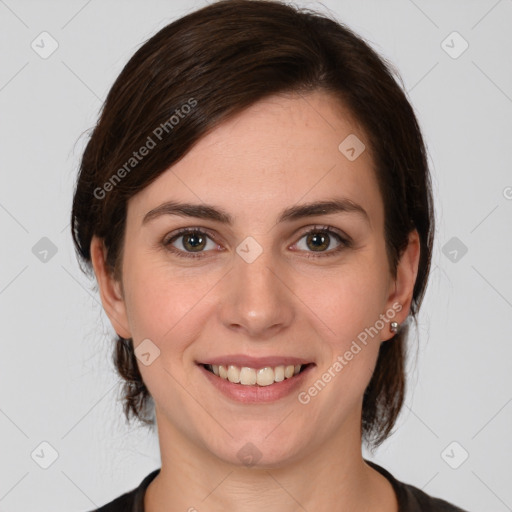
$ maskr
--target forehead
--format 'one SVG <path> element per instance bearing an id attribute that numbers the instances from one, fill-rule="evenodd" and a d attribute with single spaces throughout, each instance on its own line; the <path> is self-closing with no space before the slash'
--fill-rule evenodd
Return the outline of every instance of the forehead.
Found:
<path id="1" fill-rule="evenodd" d="M 382 212 L 382 203 L 376 180 L 368 141 L 365 134 L 349 112 L 338 100 L 323 92 L 315 92 L 307 95 L 277 95 L 262 100 L 220 124 L 197 142 L 183 158 L 130 200 L 129 213 L 140 219 L 150 209 L 165 201 L 176 200 L 219 205 L 241 220 L 255 222 L 254 213 L 258 211 L 258 218 L 262 223 L 265 216 L 282 211 L 285 207 L 298 203 L 325 199 L 332 196 L 347 197 L 363 205 L 370 215 L 378 219 Z M 359 155 L 354 159 L 348 159 L 353 153 L 345 151 L 353 146 Z"/>

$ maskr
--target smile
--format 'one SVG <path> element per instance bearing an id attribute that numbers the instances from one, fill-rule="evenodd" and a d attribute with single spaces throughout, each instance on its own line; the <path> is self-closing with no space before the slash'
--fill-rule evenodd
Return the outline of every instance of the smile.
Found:
<path id="1" fill-rule="evenodd" d="M 215 375 L 234 384 L 239 384 L 243 386 L 268 386 L 291 378 L 303 371 L 308 365 L 280 365 L 273 367 L 269 366 L 258 369 L 244 366 L 242 367 L 230 364 L 222 365 L 204 364 L 204 368 Z"/>

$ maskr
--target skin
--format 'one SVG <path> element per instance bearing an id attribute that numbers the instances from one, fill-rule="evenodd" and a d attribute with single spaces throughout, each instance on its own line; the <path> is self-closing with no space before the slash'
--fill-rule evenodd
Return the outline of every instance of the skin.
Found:
<path id="1" fill-rule="evenodd" d="M 145 495 L 145 511 L 184 510 L 219 511 L 223 510 L 292 512 L 297 510 L 397 512 L 398 506 L 391 484 L 362 459 L 360 428 L 363 395 L 374 369 L 381 342 L 393 337 L 388 324 L 307 404 L 300 404 L 296 392 L 271 404 L 242 404 L 228 399 L 207 381 L 194 361 L 241 352 L 255 357 L 271 355 L 302 357 L 316 364 L 301 391 L 307 390 L 347 350 L 360 332 L 371 326 L 395 304 L 402 305 L 392 320 L 402 323 L 408 315 L 418 266 L 419 246 L 417 231 L 412 231 L 394 279 L 390 273 L 385 248 L 383 203 L 374 173 L 373 162 L 365 135 L 346 109 L 327 93 L 318 91 L 305 96 L 283 95 L 268 97 L 212 130 L 180 161 L 128 201 L 121 281 L 117 281 L 105 270 L 102 241 L 94 237 L 91 245 L 92 259 L 104 308 L 118 334 L 138 344 L 149 337 L 161 353 L 148 367 L 137 361 L 144 381 L 155 401 L 162 465 L 160 473 L 150 485 Z M 283 208 L 329 198 L 346 197 L 362 206 L 369 218 L 347 211 L 275 224 Z M 234 217 L 232 227 L 213 220 L 164 215 L 142 224 L 145 213 L 169 200 L 215 205 Z M 215 235 L 197 259 L 181 257 L 163 246 L 170 234 L 183 227 L 205 228 Z M 353 242 L 334 255 L 333 250 L 341 244 L 333 234 L 321 257 L 307 258 L 307 254 L 319 255 L 304 233 L 316 224 L 342 230 Z M 236 253 L 237 246 L 249 235 L 257 240 L 264 252 L 250 265 Z M 350 162 L 337 147 L 351 133 L 367 144 L 365 152 Z M 262 453 L 255 466 L 245 467 L 236 454 L 249 441 Z M 171 246 L 186 253 L 181 236 Z"/>

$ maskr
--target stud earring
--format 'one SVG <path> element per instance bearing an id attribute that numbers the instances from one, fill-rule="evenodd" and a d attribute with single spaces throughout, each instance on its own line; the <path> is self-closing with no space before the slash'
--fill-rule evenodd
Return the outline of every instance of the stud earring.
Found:
<path id="1" fill-rule="evenodd" d="M 391 332 L 396 333 L 398 332 L 399 324 L 396 322 L 394 321 L 390 323 L 390 328 Z"/>

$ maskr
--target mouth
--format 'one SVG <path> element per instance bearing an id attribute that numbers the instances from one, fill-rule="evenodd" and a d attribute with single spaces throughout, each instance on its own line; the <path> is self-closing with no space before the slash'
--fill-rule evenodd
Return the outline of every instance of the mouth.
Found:
<path id="1" fill-rule="evenodd" d="M 267 366 L 260 368 L 253 368 L 246 366 L 239 366 L 232 364 L 217 365 L 215 364 L 198 364 L 212 374 L 232 384 L 237 384 L 241 386 L 264 387 L 292 379 L 314 365 L 314 363 L 287 365 Z"/>

